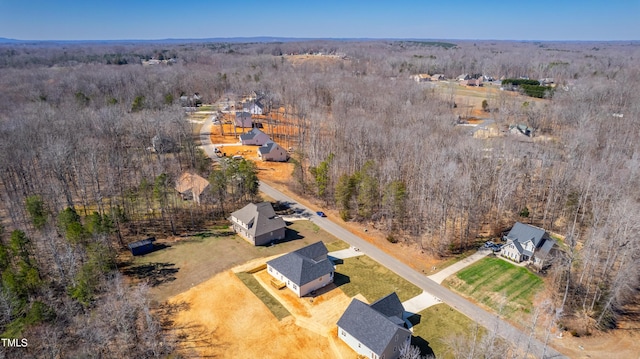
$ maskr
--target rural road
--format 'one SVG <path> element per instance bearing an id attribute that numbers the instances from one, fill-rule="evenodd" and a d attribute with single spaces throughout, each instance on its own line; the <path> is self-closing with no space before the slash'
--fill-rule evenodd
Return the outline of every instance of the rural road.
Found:
<path id="1" fill-rule="evenodd" d="M 329 233 L 355 247 L 365 254 L 425 291 L 435 296 L 486 328 L 493 330 L 500 336 L 510 341 L 519 348 L 529 348 L 528 353 L 538 358 L 566 358 L 564 356 L 549 346 L 545 347 L 543 343 L 534 338 L 530 339 L 528 334 L 522 332 L 494 314 L 488 312 L 447 289 L 379 249 L 372 244 L 351 233 L 328 219 L 316 216 L 313 211 L 265 183 L 261 182 L 260 187 L 261 191 L 274 199 L 291 203 L 292 208 L 296 208 L 306 211 L 314 223 Z"/>
<path id="2" fill-rule="evenodd" d="M 373 245 L 348 231 L 328 219 L 316 216 L 315 212 L 267 184 L 260 182 L 260 190 L 274 199 L 291 203 L 293 209 L 297 208 L 306 212 L 307 216 L 322 229 L 353 246 L 358 248 L 367 255 L 378 262 L 423 290 L 435 296 L 486 328 L 495 331 L 497 335 L 504 338 L 520 348 L 529 348 L 528 353 L 538 358 L 567 358 L 554 349 L 533 338 L 514 327 L 494 314 L 488 312 L 447 289 L 379 249 Z M 208 121 L 203 124 L 200 133 L 201 144 L 206 154 L 214 160 L 218 160 L 213 148 L 210 137 L 211 125 Z"/>

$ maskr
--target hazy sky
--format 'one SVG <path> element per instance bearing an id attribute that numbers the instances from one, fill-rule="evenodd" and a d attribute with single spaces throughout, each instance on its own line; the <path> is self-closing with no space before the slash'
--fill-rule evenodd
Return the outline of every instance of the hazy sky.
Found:
<path id="1" fill-rule="evenodd" d="M 276 36 L 286 37 L 473 39 L 554 40 L 640 40 L 640 0 L 551 0 L 521 1 L 405 0 L 383 1 L 372 0 L 278 1 L 229 0 L 225 1 L 133 0 L 0 0 L 0 37 L 29 40 L 102 40 Z"/>

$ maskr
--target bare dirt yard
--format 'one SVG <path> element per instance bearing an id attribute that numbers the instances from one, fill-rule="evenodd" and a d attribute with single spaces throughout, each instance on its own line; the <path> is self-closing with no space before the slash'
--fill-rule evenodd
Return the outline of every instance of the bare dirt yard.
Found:
<path id="1" fill-rule="evenodd" d="M 278 321 L 265 305 L 244 285 L 232 271 L 226 271 L 193 288 L 170 299 L 170 303 L 183 308 L 174 315 L 174 326 L 184 333 L 183 344 L 186 350 L 195 352 L 197 357 L 246 358 L 331 358 L 335 357 L 328 338 L 296 325 L 294 317 L 290 316 Z"/>

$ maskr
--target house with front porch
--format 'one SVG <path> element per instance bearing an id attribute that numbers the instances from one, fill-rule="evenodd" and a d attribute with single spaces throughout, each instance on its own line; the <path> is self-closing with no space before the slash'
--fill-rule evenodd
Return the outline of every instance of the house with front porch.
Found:
<path id="1" fill-rule="evenodd" d="M 524 262 L 530 262 L 536 267 L 541 268 L 547 264 L 552 251 L 556 246 L 555 242 L 545 230 L 531 225 L 516 222 L 509 232 L 503 239 L 507 243 L 500 249 L 500 255 L 510 259 L 517 263 Z"/>

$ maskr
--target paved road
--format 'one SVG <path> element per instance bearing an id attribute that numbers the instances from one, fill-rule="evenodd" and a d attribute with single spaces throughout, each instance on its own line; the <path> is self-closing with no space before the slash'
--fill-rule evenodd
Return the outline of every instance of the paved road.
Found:
<path id="1" fill-rule="evenodd" d="M 500 336 L 510 341 L 520 348 L 525 348 L 529 346 L 529 354 L 539 358 L 543 357 L 544 352 L 544 358 L 566 358 L 555 350 L 549 347 L 545 349 L 543 343 L 533 337 L 529 343 L 529 336 L 493 314 L 486 311 L 440 285 L 396 259 L 387 254 L 370 243 L 356 236 L 328 219 L 313 215 L 314 211 L 298 203 L 281 192 L 266 184 L 261 182 L 260 187 L 261 191 L 274 199 L 291 203 L 293 208 L 298 208 L 311 214 L 311 220 L 321 228 L 351 245 L 394 272 L 427 292 L 435 296 L 486 328 L 493 330 Z"/>
<path id="2" fill-rule="evenodd" d="M 260 187 L 261 191 L 276 200 L 292 203 L 293 208 L 298 208 L 315 223 L 321 228 L 351 245 L 358 248 L 362 252 L 420 288 L 424 291 L 435 296 L 486 328 L 493 330 L 500 336 L 510 341 L 519 347 L 526 348 L 530 337 L 495 315 L 480 308 L 458 295 L 441 286 L 432 280 L 382 251 L 368 242 L 356 236 L 328 219 L 316 216 L 312 210 L 298 203 L 281 192 L 266 184 L 261 182 Z M 528 352 L 539 358 L 567 358 L 555 350 L 549 347 L 545 348 L 543 343 L 536 339 L 531 339 Z M 200 133 L 200 140 L 205 153 L 214 160 L 218 160 L 210 139 L 211 125 L 208 121 L 203 124 Z"/>

